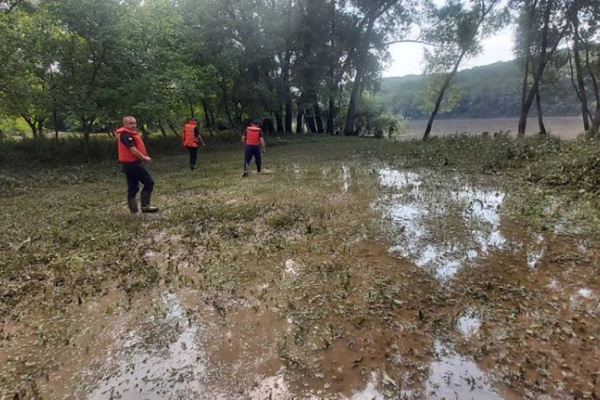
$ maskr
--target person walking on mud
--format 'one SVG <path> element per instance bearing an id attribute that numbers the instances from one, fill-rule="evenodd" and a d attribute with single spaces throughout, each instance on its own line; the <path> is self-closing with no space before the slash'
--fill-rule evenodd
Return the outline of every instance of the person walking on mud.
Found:
<path id="1" fill-rule="evenodd" d="M 197 122 L 193 117 L 184 125 L 182 138 L 183 146 L 187 148 L 189 153 L 189 159 L 190 167 L 191 171 L 196 169 L 198 149 L 199 145 L 201 146 L 205 146 L 205 144 L 200 133 Z"/>
<path id="2" fill-rule="evenodd" d="M 262 147 L 262 154 L 266 154 L 266 145 L 260 125 L 260 121 L 253 120 L 242 136 L 242 141 L 245 145 L 244 154 L 244 171 L 242 177 L 248 177 L 249 167 L 252 157 L 254 157 L 257 169 L 257 172 L 261 173 L 261 161 L 262 163 L 261 151 Z"/>
<path id="3" fill-rule="evenodd" d="M 154 181 L 151 176 L 142 163 L 145 162 L 151 162 L 143 140 L 136 130 L 136 119 L 130 115 L 123 118 L 123 126 L 116 130 L 118 142 L 118 158 L 126 177 L 128 186 L 127 195 L 127 204 L 132 214 L 138 213 L 138 208 L 136 198 L 140 182 L 144 185 L 141 194 L 141 209 L 143 213 L 150 213 L 157 212 L 158 208 L 150 205 L 151 196 L 154 186 Z"/>

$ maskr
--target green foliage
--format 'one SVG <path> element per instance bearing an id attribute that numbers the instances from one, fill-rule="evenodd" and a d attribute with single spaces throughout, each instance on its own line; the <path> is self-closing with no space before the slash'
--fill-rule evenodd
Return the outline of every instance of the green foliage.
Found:
<path id="1" fill-rule="evenodd" d="M 420 112 L 426 115 L 431 114 L 434 108 L 435 102 L 439 94 L 440 89 L 446 79 L 445 75 L 436 74 L 434 75 L 427 76 L 425 83 L 422 87 L 421 91 L 417 94 L 414 100 Z M 452 79 L 451 83 L 446 91 L 438 112 L 441 113 L 450 113 L 459 103 L 461 95 L 460 90 L 455 83 L 455 79 Z"/>
<path id="2" fill-rule="evenodd" d="M 358 130 L 362 135 L 373 136 L 379 138 L 386 137 L 390 137 L 401 134 L 403 127 L 401 121 L 386 111 L 386 108 L 383 99 L 369 92 L 365 92 L 359 104 L 356 117 Z"/>

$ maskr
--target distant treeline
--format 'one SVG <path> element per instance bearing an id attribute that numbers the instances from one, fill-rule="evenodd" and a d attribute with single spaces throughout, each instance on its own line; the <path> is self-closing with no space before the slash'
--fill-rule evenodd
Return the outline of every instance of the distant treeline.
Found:
<path id="1" fill-rule="evenodd" d="M 458 100 L 456 105 L 452 110 L 438 113 L 438 118 L 476 118 L 519 117 L 521 97 L 522 74 L 519 67 L 515 61 L 496 63 L 461 71 L 457 73 Z M 382 95 L 391 112 L 401 118 L 416 119 L 429 119 L 429 113 L 424 111 L 420 103 L 420 93 L 427 84 L 428 75 L 408 75 L 410 76 L 385 78 L 382 83 Z M 545 116 L 576 116 L 581 114 L 581 106 L 575 93 L 569 76 L 565 75 L 551 84 L 542 85 L 541 92 L 543 112 Z"/>

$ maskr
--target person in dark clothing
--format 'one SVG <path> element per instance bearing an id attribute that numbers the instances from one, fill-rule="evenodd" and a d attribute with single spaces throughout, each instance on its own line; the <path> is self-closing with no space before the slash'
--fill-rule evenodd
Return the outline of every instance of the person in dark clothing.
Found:
<path id="1" fill-rule="evenodd" d="M 246 130 L 242 136 L 242 142 L 245 143 L 244 166 L 244 171 L 242 177 L 248 177 L 248 169 L 253 156 L 254 157 L 257 169 L 257 172 L 261 173 L 261 147 L 263 154 L 266 154 L 266 145 L 260 125 L 260 121 L 254 120 Z"/>
<path id="2" fill-rule="evenodd" d="M 198 125 L 196 119 L 190 119 L 184 126 L 182 138 L 183 146 L 185 146 L 188 150 L 190 158 L 190 169 L 192 170 L 196 169 L 198 149 L 199 145 L 201 146 L 205 146 L 205 144 L 200 133 Z"/>
<path id="3" fill-rule="evenodd" d="M 122 166 L 122 169 L 126 176 L 128 188 L 127 195 L 127 201 L 130 211 L 134 214 L 138 212 L 136 197 L 138 191 L 140 181 L 143 185 L 143 189 L 141 193 L 141 208 L 143 213 L 150 213 L 157 212 L 158 208 L 150 205 L 151 196 L 154 186 L 154 181 L 142 163 L 143 162 L 149 163 L 151 159 L 148 155 L 144 142 L 136 130 L 136 121 L 134 117 L 130 116 L 123 117 L 123 127 L 119 128 L 116 132 L 118 140 L 118 158 Z"/>

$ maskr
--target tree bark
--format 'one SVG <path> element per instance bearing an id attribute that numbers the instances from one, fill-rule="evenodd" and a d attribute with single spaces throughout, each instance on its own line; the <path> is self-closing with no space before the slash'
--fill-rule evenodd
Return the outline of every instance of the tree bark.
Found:
<path id="1" fill-rule="evenodd" d="M 195 118 L 194 110 L 194 106 L 192 102 L 188 100 L 188 101 L 190 112 L 191 117 L 189 118 Z"/>
<path id="2" fill-rule="evenodd" d="M 210 127 L 210 123 L 209 108 L 206 100 L 204 99 L 202 99 L 202 103 L 205 120 L 205 129 L 209 129 Z"/>
<path id="3" fill-rule="evenodd" d="M 539 134 L 544 136 L 548 134 L 547 133 L 543 120 L 543 115 L 539 90 L 536 93 L 536 106 L 537 114 L 539 129 Z"/>
<path id="4" fill-rule="evenodd" d="M 589 115 L 588 103 L 585 85 L 583 76 L 579 42 L 580 40 L 579 36 L 578 31 L 579 22 L 576 13 L 573 19 L 573 27 L 574 31 L 573 46 L 574 58 L 577 81 L 578 86 L 579 90 L 579 96 L 581 103 L 582 114 L 584 129 L 586 132 L 589 130 L 590 126 L 588 115 Z"/>
<path id="5" fill-rule="evenodd" d="M 306 112 L 305 110 L 305 117 L 306 123 L 310 133 L 312 134 L 316 134 L 317 132 L 317 127 L 315 123 L 315 119 L 314 115 L 310 114 L 310 112 Z"/>
<path id="6" fill-rule="evenodd" d="M 281 106 L 279 110 L 275 112 L 276 125 L 277 132 L 281 134 L 282 132 L 283 134 L 285 130 L 283 121 L 282 112 L 282 108 Z"/>
<path id="7" fill-rule="evenodd" d="M 335 125 L 334 127 L 335 121 L 335 100 L 334 95 L 331 95 L 329 99 L 328 119 L 327 120 L 327 132 L 330 136 L 334 134 Z"/>
<path id="8" fill-rule="evenodd" d="M 58 111 L 55 109 L 54 108 L 52 113 L 53 121 L 55 136 L 55 140 L 57 140 L 58 142 L 59 137 L 58 118 Z"/>
<path id="9" fill-rule="evenodd" d="M 352 87 L 348 108 L 344 130 L 344 135 L 349 136 L 355 134 L 355 125 L 356 109 L 362 78 L 365 72 L 369 46 L 371 37 L 376 19 L 376 13 L 370 13 L 367 27 L 359 53 L 354 81 Z"/>
<path id="10" fill-rule="evenodd" d="M 175 136 L 179 136 L 179 134 L 171 122 L 167 122 L 167 124 L 171 130 L 174 134 Z"/>
<path id="11" fill-rule="evenodd" d="M 159 128 L 163 136 L 164 137 L 166 138 L 167 137 L 167 133 L 164 127 L 163 121 L 161 120 L 158 121 Z"/>
<path id="12" fill-rule="evenodd" d="M 296 134 L 301 134 L 303 130 L 303 125 L 304 115 L 302 107 L 298 106 L 298 111 L 296 121 Z"/>
<path id="13" fill-rule="evenodd" d="M 539 85 L 546 66 L 549 60 L 556 50 L 563 36 L 566 31 L 567 25 L 564 26 L 560 34 L 555 39 L 556 41 L 550 49 L 548 49 L 549 42 L 548 33 L 553 0 L 548 0 L 546 6 L 544 13 L 544 23 L 542 31 L 542 40 L 540 46 L 540 50 L 539 63 L 533 77 L 533 84 L 526 97 L 524 95 L 522 98 L 519 121 L 518 128 L 518 136 L 524 136 L 526 129 L 528 113 L 535 98 L 536 93 L 539 89 Z M 524 83 L 523 94 L 527 93 L 527 75 L 525 75 Z"/>
<path id="14" fill-rule="evenodd" d="M 451 82 L 453 78 L 456 74 L 459 66 L 463 58 L 466 53 L 466 50 L 463 50 L 456 62 L 450 74 L 446 78 L 442 87 L 439 92 L 432 112 L 429 119 L 423 136 L 423 140 L 429 140 L 430 134 L 434 120 L 438 112 L 444 97 L 446 91 L 450 86 Z"/>
<path id="15" fill-rule="evenodd" d="M 317 131 L 318 134 L 322 134 L 325 132 L 320 108 L 318 102 L 315 102 L 313 106 Z"/>
<path id="16" fill-rule="evenodd" d="M 38 138 L 38 133 L 37 129 L 36 122 L 34 119 L 27 115 L 22 115 L 22 117 L 26 122 L 29 126 L 32 132 L 33 138 L 35 140 L 39 139 Z"/>

